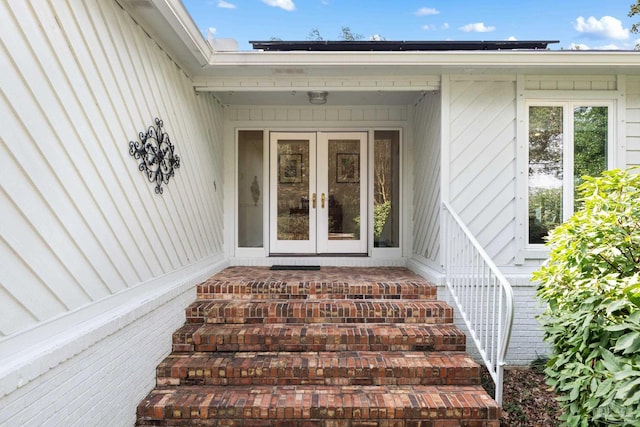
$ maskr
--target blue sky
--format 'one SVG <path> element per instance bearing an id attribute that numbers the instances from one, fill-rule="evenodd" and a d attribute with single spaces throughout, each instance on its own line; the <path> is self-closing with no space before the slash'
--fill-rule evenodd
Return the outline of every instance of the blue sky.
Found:
<path id="1" fill-rule="evenodd" d="M 216 38 L 231 38 L 237 40 L 241 50 L 251 50 L 250 40 L 263 41 L 275 38 L 286 40 L 308 40 L 311 30 L 317 29 L 324 40 L 338 40 L 343 26 L 348 26 L 354 34 L 361 34 L 366 41 L 377 35 L 389 40 L 560 40 L 558 44 L 549 46 L 553 49 L 571 49 L 577 46 L 584 49 L 632 49 L 640 39 L 640 34 L 630 33 L 629 29 L 634 22 L 640 22 L 640 17 L 627 17 L 632 0 L 564 0 L 510 1 L 498 0 L 476 1 L 448 0 L 424 1 L 402 0 L 181 0 L 205 36 L 210 33 Z"/>

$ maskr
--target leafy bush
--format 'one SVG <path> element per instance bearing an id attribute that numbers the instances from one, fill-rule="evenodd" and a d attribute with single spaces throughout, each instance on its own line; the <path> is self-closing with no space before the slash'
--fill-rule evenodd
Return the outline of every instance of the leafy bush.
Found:
<path id="1" fill-rule="evenodd" d="M 629 171 L 614 170 L 603 173 L 599 178 L 585 177 L 585 181 L 578 189 L 584 207 L 569 220 L 552 231 L 549 237 L 550 255 L 548 262 L 532 278 L 539 282 L 538 296 L 548 304 L 541 318 L 545 332 L 545 340 L 552 346 L 553 352 L 545 370 L 547 381 L 555 389 L 564 412 L 562 419 L 568 426 L 640 426 L 640 176 Z"/>

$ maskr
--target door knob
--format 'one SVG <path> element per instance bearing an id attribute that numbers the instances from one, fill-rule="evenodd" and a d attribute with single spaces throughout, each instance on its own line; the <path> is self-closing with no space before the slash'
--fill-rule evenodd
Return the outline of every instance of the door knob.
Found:
<path id="1" fill-rule="evenodd" d="M 325 206 L 325 195 L 323 192 L 321 195 L 321 208 L 324 208 Z"/>

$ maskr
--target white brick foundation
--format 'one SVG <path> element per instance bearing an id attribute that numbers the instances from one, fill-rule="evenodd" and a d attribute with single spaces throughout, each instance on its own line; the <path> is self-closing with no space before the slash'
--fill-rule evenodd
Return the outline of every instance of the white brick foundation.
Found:
<path id="1" fill-rule="evenodd" d="M 76 336 L 64 345 L 54 346 L 44 339 L 40 354 L 33 358 L 34 351 L 27 353 L 32 356 L 28 363 L 12 364 L 18 367 L 10 371 L 6 369 L 0 372 L 1 377 L 5 382 L 0 393 L 0 426 L 63 426 L 67 427 L 108 426 L 133 426 L 136 418 L 136 406 L 155 385 L 155 369 L 160 362 L 171 350 L 172 333 L 185 323 L 185 308 L 196 299 L 195 284 L 219 270 L 220 266 L 213 269 L 211 265 L 181 283 L 161 286 L 166 292 L 148 293 L 126 304 L 126 309 L 117 309 L 99 316 L 104 321 L 97 325 L 94 319 L 87 319 L 88 324 L 92 322 L 91 333 Z M 13 389 L 7 384 L 18 384 Z"/>
<path id="2" fill-rule="evenodd" d="M 527 366 L 535 359 L 549 354 L 549 347 L 543 340 L 543 331 L 536 317 L 544 309 L 536 296 L 536 289 L 534 285 L 518 283 L 518 281 L 508 277 L 513 287 L 515 303 L 514 312 L 514 321 L 509 348 L 507 355 L 507 362 L 509 366 Z M 476 359 L 480 360 L 479 354 L 472 341 L 467 339 L 467 352 Z M 445 286 L 438 286 L 438 297 L 453 304 Z M 467 333 L 467 329 L 456 308 L 455 313 L 455 323 Z"/>

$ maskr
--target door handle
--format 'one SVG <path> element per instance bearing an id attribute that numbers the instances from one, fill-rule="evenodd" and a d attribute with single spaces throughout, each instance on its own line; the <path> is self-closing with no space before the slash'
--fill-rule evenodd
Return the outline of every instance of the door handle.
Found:
<path id="1" fill-rule="evenodd" d="M 323 192 L 321 195 L 321 208 L 324 208 L 325 206 L 325 195 Z"/>
<path id="2" fill-rule="evenodd" d="M 316 207 L 316 193 L 313 193 L 312 196 L 312 208 L 315 209 Z"/>

